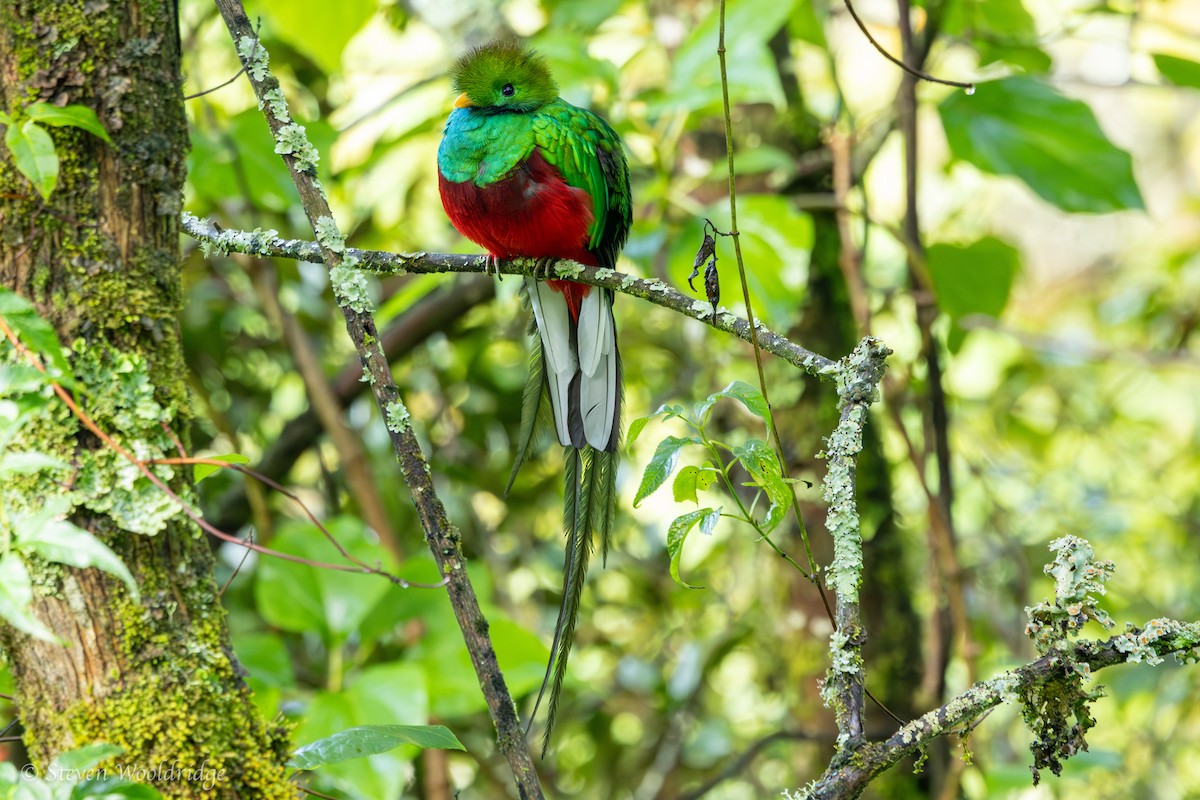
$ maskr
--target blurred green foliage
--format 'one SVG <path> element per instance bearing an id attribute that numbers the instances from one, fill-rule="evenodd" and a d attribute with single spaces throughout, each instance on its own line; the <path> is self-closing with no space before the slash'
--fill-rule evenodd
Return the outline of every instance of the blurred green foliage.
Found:
<path id="1" fill-rule="evenodd" d="M 947 693 L 1030 657 L 1022 610 L 1051 592 L 1040 568 L 1048 541 L 1067 532 L 1083 536 L 1119 567 L 1105 604 L 1115 618 L 1200 617 L 1200 343 L 1200 188 L 1199 16 L 1188 0 L 1093 6 L 1061 0 L 929 0 L 913 12 L 918 33 L 936 32 L 927 69 L 980 84 L 975 95 L 930 84 L 920 86 L 920 199 L 928 290 L 936 296 L 951 421 L 957 543 L 970 637 L 946 666 Z M 706 217 L 729 229 L 714 3 L 589 0 L 417 2 L 292 0 L 248 3 L 296 117 L 321 153 L 320 175 L 351 245 L 392 250 L 477 252 L 446 221 L 437 194 L 435 151 L 452 97 L 444 72 L 467 46 L 508 34 L 526 37 L 549 58 L 566 99 L 600 110 L 627 141 L 634 177 L 635 225 L 621 268 L 684 286 Z M 769 734 L 787 732 L 703 796 L 730 800 L 774 795 L 812 779 L 829 761 L 835 730 L 818 697 L 829 627 L 811 586 L 743 526 L 721 525 L 668 553 L 667 528 L 679 510 L 664 491 L 631 508 L 642 470 L 674 422 L 638 439 L 624 459 L 618 545 L 588 584 L 553 752 L 540 766 L 550 796 L 684 798 Z M 730 0 L 727 32 L 742 236 L 755 310 L 771 330 L 792 331 L 819 311 L 849 321 L 849 309 L 813 307 L 813 286 L 841 280 L 832 234 L 828 136 L 854 133 L 857 184 L 847 199 L 875 330 L 895 349 L 887 402 L 874 416 L 897 522 L 889 568 L 907 577 L 924 642 L 943 594 L 934 587 L 924 483 L 936 485 L 923 411 L 928 381 L 902 245 L 903 165 L 894 104 L 900 73 L 871 49 L 839 3 Z M 241 453 L 294 491 L 353 554 L 414 582 L 438 580 L 373 404 L 353 388 L 357 366 L 321 266 L 235 257 L 204 261 L 189 242 L 183 324 L 198 422 L 195 453 Z M 467 748 L 439 762 L 407 747 L 320 769 L 313 788 L 350 798 L 423 797 L 442 769 L 464 797 L 504 797 L 506 783 L 482 699 L 444 593 L 252 556 L 222 545 L 222 576 L 236 649 L 264 713 L 294 719 L 298 746 L 355 725 L 447 725 Z M 498 283 L 496 299 L 435 316 L 468 282 L 448 275 L 378 281 L 381 331 L 433 314 L 432 332 L 397 354 L 392 366 L 465 549 L 508 683 L 525 715 L 540 680 L 560 592 L 560 463 L 555 447 L 528 465 L 504 499 L 526 361 L 516 281 Z M 1105 670 L 1090 749 L 1031 791 L 1027 734 L 1015 709 L 1000 708 L 973 734 L 960 789 L 965 797 L 1177 798 L 1200 794 L 1200 719 L 1196 672 L 1166 665 Z M 187 102 L 193 135 L 186 208 L 227 225 L 310 235 L 245 81 Z M 748 348 L 677 316 L 623 297 L 617 301 L 629 420 L 667 403 L 693 404 L 734 380 L 757 381 Z M 198 486 L 208 516 L 284 552 L 330 561 L 339 557 L 289 499 L 224 470 Z M 304 418 L 310 401 L 281 317 L 289 316 L 330 379 L 341 372 L 346 421 L 363 444 L 373 486 L 348 483 L 341 451 Z M 236 54 L 211 2 L 181 2 L 187 93 L 217 85 L 237 72 Z M 788 367 L 767 364 L 775 415 L 784 429 L 814 426 L 793 411 L 816 387 Z M 708 434 L 740 442 L 761 423 L 735 402 L 713 408 Z M 885 48 L 900 53 L 892 5 L 863 2 L 860 10 Z M 824 537 L 817 490 L 796 484 L 815 545 Z M 718 242 L 726 305 L 740 309 L 730 243 Z M 792 477 L 817 483 L 823 469 L 810 452 L 789 452 Z M 901 777 L 874 796 L 923 796 L 929 778 Z M 378 532 L 362 524 L 363 503 L 377 503 L 392 529 Z M 801 549 L 790 516 L 772 534 L 786 551 Z M 702 574 L 705 590 L 687 591 L 671 577 Z M 930 703 L 917 681 L 888 691 Z M 888 732 L 886 716 L 870 707 L 868 732 Z M 864 519 L 880 520 L 885 509 L 866 504 Z"/>

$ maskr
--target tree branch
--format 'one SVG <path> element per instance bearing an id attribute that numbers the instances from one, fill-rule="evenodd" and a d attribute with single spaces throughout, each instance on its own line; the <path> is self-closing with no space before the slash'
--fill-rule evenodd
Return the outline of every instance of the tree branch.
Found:
<path id="1" fill-rule="evenodd" d="M 751 336 L 748 321 L 720 308 L 714 318 L 711 307 L 706 301 L 689 298 L 658 280 L 646 280 L 607 269 L 560 261 L 556 268 L 558 276 L 574 281 L 602 287 L 642 299 L 700 321 L 716 329 L 730 333 L 748 342 Z M 381 275 L 496 272 L 501 275 L 529 275 L 535 269 L 535 262 L 527 259 L 503 260 L 494 265 L 486 256 L 427 253 L 408 254 L 346 248 L 343 254 L 356 260 L 355 268 Z M 273 231 L 220 230 L 210 221 L 184 212 L 183 220 L 184 231 L 208 246 L 208 252 L 222 253 L 239 252 L 279 258 L 289 258 L 317 263 L 321 261 L 320 247 L 316 242 L 282 239 Z M 839 371 L 837 362 L 809 350 L 769 330 L 757 320 L 755 326 L 760 347 L 815 377 L 834 382 Z"/>
<path id="2" fill-rule="evenodd" d="M 859 593 L 863 568 L 862 537 L 855 496 L 856 458 L 863 448 L 863 429 L 868 419 L 870 405 L 878 396 L 878 387 L 884 373 L 886 357 L 892 352 L 875 337 L 866 337 L 840 364 L 838 385 L 840 420 L 826 444 L 827 471 L 823 484 L 823 496 L 828 504 L 826 526 L 833 540 L 834 555 L 830 570 L 831 584 L 836 593 L 836 629 L 830 636 L 830 665 L 822 692 L 824 702 L 836 712 L 839 751 L 834 760 L 838 764 L 845 752 L 863 739 L 864 668 L 862 646 L 866 638 L 860 614 Z"/>
<path id="3" fill-rule="evenodd" d="M 1158 657 L 1189 651 L 1200 645 L 1200 622 L 1185 623 L 1152 619 L 1141 629 L 1132 629 L 1121 635 L 1106 640 L 1077 643 L 1067 655 L 1055 650 L 1029 664 L 975 684 L 950 702 L 914 720 L 883 741 L 862 743 L 835 760 L 821 777 L 798 794 L 784 795 L 795 800 L 844 800 L 858 797 L 874 777 L 935 740 L 971 723 L 999 704 L 1016 700 L 1030 689 L 1060 680 L 1076 665 L 1085 665 L 1092 671 L 1133 660 L 1142 660 L 1150 650 Z"/>
<path id="4" fill-rule="evenodd" d="M 268 54 L 253 31 L 240 0 L 217 0 L 217 5 L 233 39 L 280 153 L 292 176 L 306 214 L 321 247 L 316 255 L 330 268 L 330 276 L 350 336 L 359 355 L 389 435 L 404 480 L 410 490 L 432 554 L 446 582 L 449 598 L 497 731 L 498 749 L 506 756 L 521 798 L 543 798 L 539 780 L 519 725 L 514 704 L 501 671 L 488 632 L 488 624 L 481 611 L 465 567 L 458 530 L 452 526 L 432 483 L 432 474 L 411 425 L 382 349 L 360 273 L 355 272 L 321 185 L 315 180 L 317 153 L 307 139 L 303 128 L 292 121 L 277 79 L 268 71 Z"/>

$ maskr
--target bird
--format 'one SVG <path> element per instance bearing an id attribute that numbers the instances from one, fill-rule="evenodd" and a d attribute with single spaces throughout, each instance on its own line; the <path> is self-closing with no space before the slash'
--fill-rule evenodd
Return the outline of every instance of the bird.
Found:
<path id="1" fill-rule="evenodd" d="M 517 41 L 503 40 L 473 48 L 452 65 L 449 76 L 457 99 L 445 125 L 437 156 L 440 198 L 451 223 L 464 236 L 486 249 L 491 262 L 521 257 L 536 260 L 534 274 L 523 279 L 537 334 L 530 336 L 530 369 L 522 395 L 522 416 L 514 461 L 505 496 L 532 447 L 539 420 L 548 416 L 564 453 L 564 532 L 566 547 L 561 599 L 547 668 L 530 720 L 530 725 L 549 686 L 543 758 L 549 746 L 594 540 L 598 536 L 605 563 L 614 522 L 622 392 L 622 373 L 610 290 L 549 276 L 552 263 L 562 259 L 613 270 L 633 224 L 628 164 L 620 136 L 599 115 L 561 99 L 545 58 Z"/>

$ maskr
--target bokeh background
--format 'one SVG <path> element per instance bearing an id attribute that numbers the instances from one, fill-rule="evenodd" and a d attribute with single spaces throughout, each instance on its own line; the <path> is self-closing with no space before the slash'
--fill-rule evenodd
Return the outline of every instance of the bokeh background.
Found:
<path id="1" fill-rule="evenodd" d="M 868 328 L 896 350 L 861 467 L 869 633 L 867 686 L 904 718 L 936 706 L 973 682 L 1031 659 L 1023 611 L 1053 591 L 1042 571 L 1052 538 L 1076 533 L 1118 565 L 1105 606 L 1119 622 L 1200 617 L 1200 9 L 1192 0 L 928 0 L 909 9 L 917 59 L 934 75 L 979 83 L 976 93 L 925 82 L 916 87 L 918 249 L 906 237 L 903 74 L 875 51 L 839 1 L 729 0 L 727 37 L 741 231 L 755 312 L 768 326 L 829 357 L 841 357 Z M 437 193 L 435 150 L 453 97 L 445 71 L 469 46 L 507 35 L 526 39 L 549 59 L 565 98 L 605 114 L 629 145 L 636 222 L 620 268 L 684 288 L 705 219 L 730 227 L 714 3 L 631 0 L 410 0 L 290 0 L 249 3 L 295 116 L 321 151 L 320 174 L 350 245 L 384 250 L 478 252 L 446 222 Z M 618 540 L 605 569 L 592 568 L 553 751 L 538 764 L 551 797 L 760 799 L 803 786 L 829 762 L 836 730 L 818 695 L 830 627 L 813 586 L 735 522 L 689 539 L 680 566 L 693 591 L 671 581 L 664 536 L 670 519 L 696 506 L 674 502 L 668 486 L 634 509 L 631 499 L 657 440 L 679 429 L 653 421 L 623 459 Z M 437 577 L 320 265 L 235 257 L 204 260 L 189 241 L 183 322 L 197 413 L 197 453 L 237 453 L 300 496 L 355 553 L 416 581 Z M 297 745 L 359 723 L 443 723 L 467 745 L 468 753 L 398 751 L 322 769 L 308 784 L 340 798 L 502 798 L 508 791 L 491 724 L 444 594 L 224 550 L 221 567 L 236 649 L 265 713 L 294 719 Z M 541 678 L 560 594 L 561 460 L 555 446 L 527 466 L 505 499 L 527 356 L 516 280 L 414 275 L 374 284 L 393 369 L 465 548 L 509 685 L 526 715 Z M 1176 798 L 1200 796 L 1200 675 L 1173 663 L 1106 669 L 1089 748 L 1033 789 L 1019 709 L 999 708 L 968 736 L 931 749 L 922 775 L 904 763 L 871 788 L 871 797 Z M 225 225 L 309 237 L 293 189 L 244 80 L 187 102 L 193 134 L 186 208 Z M 625 367 L 627 420 L 669 403 L 691 404 L 737 379 L 757 382 L 750 349 L 693 321 L 623 296 L 616 306 Z M 827 558 L 817 454 L 836 417 L 831 389 L 771 361 L 766 374 L 793 477 L 818 558 Z M 200 484 L 211 522 L 279 549 L 326 560 L 335 556 L 287 497 L 222 473 Z M 187 93 L 227 81 L 239 67 L 227 33 L 211 2 L 181 1 Z M 902 53 L 901 3 L 859 0 L 855 8 L 887 51 Z M 764 435 L 756 419 L 729 401 L 718 406 L 712 433 L 731 443 Z M 719 242 L 724 302 L 741 313 L 732 246 Z M 803 552 L 791 518 L 773 536 L 786 551 Z M 895 724 L 871 705 L 867 732 L 886 735 Z M 834 163 L 849 164 L 849 186 L 834 181 Z"/>

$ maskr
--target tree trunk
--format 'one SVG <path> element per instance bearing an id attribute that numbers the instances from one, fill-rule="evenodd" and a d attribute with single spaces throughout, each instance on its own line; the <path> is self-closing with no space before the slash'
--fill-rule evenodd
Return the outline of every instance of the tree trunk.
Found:
<path id="1" fill-rule="evenodd" d="M 171 0 L 100 2 L 96 0 L 5 0 L 0 5 L 0 108 L 14 115 L 31 101 L 91 106 L 113 139 L 112 146 L 75 127 L 51 129 L 62 168 L 57 188 L 45 204 L 0 147 L 0 282 L 32 301 L 57 330 L 81 389 L 75 396 L 104 432 L 141 458 L 175 455 L 191 415 L 177 321 L 182 295 L 178 242 L 187 135 L 182 102 L 177 8 Z M 263 723 L 233 657 L 207 542 L 181 509 L 55 401 L 9 448 L 48 453 L 72 465 L 71 470 L 22 476 L 2 487 L 5 511 L 38 508 L 54 498 L 70 510 L 71 520 L 107 542 L 127 564 L 141 586 L 139 603 L 109 574 L 48 564 L 30 565 L 38 588 L 32 612 L 66 643 L 46 642 L 0 627 L 0 647 L 17 684 L 18 703 L 32 760 L 43 766 L 60 752 L 97 740 L 126 747 L 114 763 L 147 772 L 165 796 L 187 798 L 274 798 L 295 796 L 282 767 L 288 747 L 286 726 Z M 191 497 L 190 479 L 180 470 L 153 468 L 184 499 Z M 180 780 L 170 768 L 199 771 L 212 780 Z"/>

